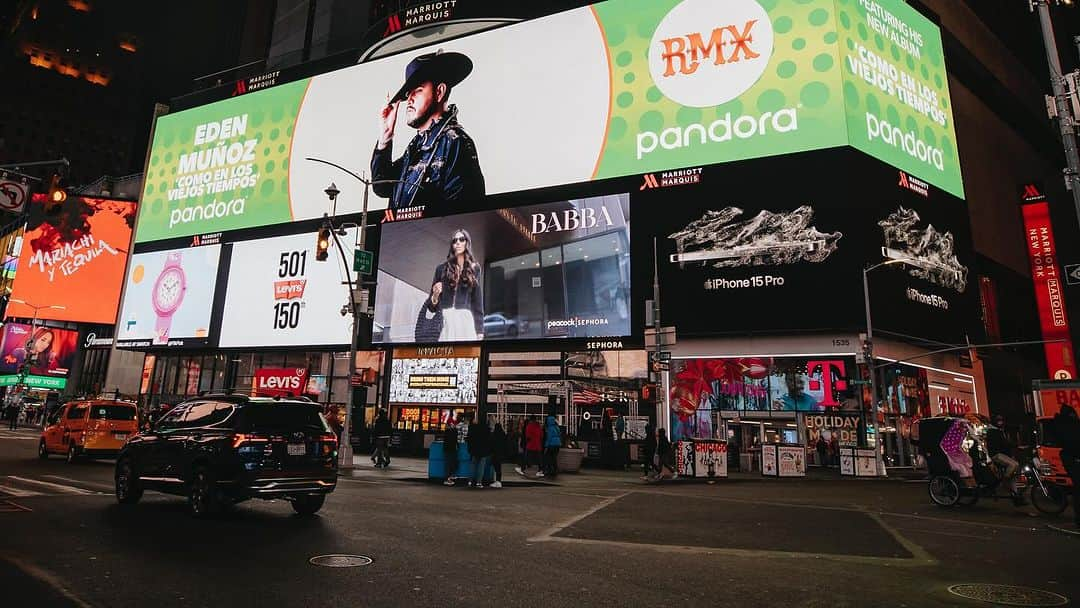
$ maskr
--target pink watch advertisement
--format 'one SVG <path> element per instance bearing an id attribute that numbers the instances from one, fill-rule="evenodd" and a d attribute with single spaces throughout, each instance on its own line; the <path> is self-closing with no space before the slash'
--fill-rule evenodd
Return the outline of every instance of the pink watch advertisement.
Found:
<path id="1" fill-rule="evenodd" d="M 188 346 L 205 342 L 210 332 L 210 319 L 216 279 L 221 251 L 220 245 L 135 254 L 132 259 L 126 282 L 124 302 L 118 322 L 118 346 Z"/>

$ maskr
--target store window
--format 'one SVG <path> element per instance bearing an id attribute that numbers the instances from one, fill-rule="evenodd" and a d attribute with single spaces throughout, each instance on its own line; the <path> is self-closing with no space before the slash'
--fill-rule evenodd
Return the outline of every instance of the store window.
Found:
<path id="1" fill-rule="evenodd" d="M 810 358 L 798 357 L 743 357 L 739 358 L 701 358 L 677 360 L 672 363 L 673 378 L 671 390 L 672 438 L 714 437 L 720 412 L 758 412 L 771 414 L 784 412 L 861 411 L 860 401 L 856 398 L 854 378 L 856 369 L 854 359 L 849 357 Z"/>

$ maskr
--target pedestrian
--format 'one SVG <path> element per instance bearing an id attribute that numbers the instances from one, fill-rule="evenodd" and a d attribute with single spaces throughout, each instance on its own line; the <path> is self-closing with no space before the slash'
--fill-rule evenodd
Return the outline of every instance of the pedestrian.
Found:
<path id="1" fill-rule="evenodd" d="M 642 448 L 643 471 L 642 480 L 648 480 L 653 472 L 653 460 L 656 453 L 656 434 L 651 422 L 646 424 L 645 433 L 645 439 Z"/>
<path id="2" fill-rule="evenodd" d="M 9 430 L 17 430 L 18 426 L 18 416 L 20 412 L 20 408 L 17 402 L 13 399 L 8 403 L 7 410 L 7 414 L 9 421 Z"/>
<path id="3" fill-rule="evenodd" d="M 458 454 L 458 431 L 454 423 L 452 417 L 443 432 L 443 447 L 444 461 L 446 472 L 446 478 L 443 485 L 450 486 L 455 486 L 456 473 L 459 465 Z"/>
<path id="4" fill-rule="evenodd" d="M 1061 411 L 1053 418 L 1054 430 L 1061 448 L 1061 456 L 1063 464 L 1072 482 L 1072 489 L 1074 520 L 1075 531 L 1080 532 L 1080 419 L 1074 409 L 1067 405 L 1062 405 Z"/>
<path id="5" fill-rule="evenodd" d="M 491 437 L 492 448 L 491 455 L 491 459 L 494 472 L 494 480 L 490 487 L 497 488 L 502 488 L 501 477 L 501 469 L 508 442 L 506 433 L 500 423 L 496 423 L 492 432 Z"/>
<path id="6" fill-rule="evenodd" d="M 374 426 L 375 444 L 375 452 L 374 459 L 376 468 L 387 468 L 390 462 L 389 449 L 389 445 L 392 432 L 391 424 L 385 410 L 380 410 Z"/>
<path id="7" fill-rule="evenodd" d="M 526 422 L 523 435 L 525 446 L 525 461 L 524 468 L 516 470 L 519 474 L 526 476 L 531 466 L 535 463 L 537 467 L 537 477 L 544 477 L 544 473 L 541 466 L 541 456 L 543 449 L 543 431 L 539 423 L 534 416 L 529 416 Z"/>
<path id="8" fill-rule="evenodd" d="M 466 440 L 471 458 L 473 468 L 472 477 L 468 485 L 478 489 L 483 488 L 483 480 L 492 450 L 492 439 L 486 421 L 478 421 L 470 424 Z"/>
<path id="9" fill-rule="evenodd" d="M 818 460 L 817 464 L 823 467 L 827 465 L 828 446 L 823 436 L 819 436 L 816 445 Z"/>
<path id="10" fill-rule="evenodd" d="M 551 477 L 557 476 L 558 472 L 558 454 L 562 444 L 561 435 L 561 430 L 554 415 L 547 415 L 544 431 L 544 455 L 546 474 Z"/>
<path id="11" fill-rule="evenodd" d="M 657 429 L 657 440 L 656 459 L 657 472 L 651 481 L 659 481 L 663 479 L 670 479 L 675 477 L 674 468 L 674 454 L 671 443 L 668 439 L 664 428 Z"/>
<path id="12" fill-rule="evenodd" d="M 619 413 L 616 419 L 615 423 L 615 427 L 616 439 L 621 442 L 624 438 L 626 426 L 625 420 L 622 414 L 623 413 Z"/>

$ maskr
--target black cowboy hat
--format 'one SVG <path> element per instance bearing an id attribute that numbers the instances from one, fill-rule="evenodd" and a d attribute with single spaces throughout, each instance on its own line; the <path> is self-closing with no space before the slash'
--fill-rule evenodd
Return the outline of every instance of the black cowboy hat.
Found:
<path id="1" fill-rule="evenodd" d="M 405 82 L 389 102 L 393 103 L 405 99 L 409 91 L 424 82 L 431 81 L 437 84 L 441 82 L 450 87 L 455 86 L 461 82 L 471 73 L 473 66 L 471 59 L 462 53 L 452 52 L 444 52 L 440 51 L 419 56 L 410 61 L 405 70 Z"/>

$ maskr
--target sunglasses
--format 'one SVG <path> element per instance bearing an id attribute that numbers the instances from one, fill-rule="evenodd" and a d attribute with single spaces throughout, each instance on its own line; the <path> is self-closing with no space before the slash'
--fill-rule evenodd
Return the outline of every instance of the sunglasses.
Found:
<path id="1" fill-rule="evenodd" d="M 467 242 L 467 238 L 463 236 L 456 236 L 451 238 L 451 244 L 458 242 Z"/>

